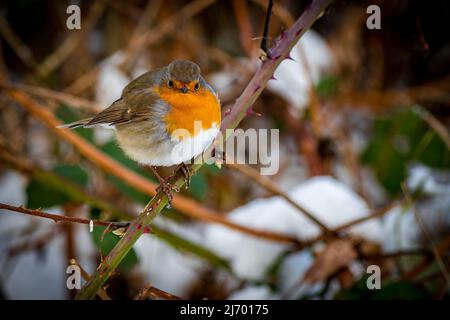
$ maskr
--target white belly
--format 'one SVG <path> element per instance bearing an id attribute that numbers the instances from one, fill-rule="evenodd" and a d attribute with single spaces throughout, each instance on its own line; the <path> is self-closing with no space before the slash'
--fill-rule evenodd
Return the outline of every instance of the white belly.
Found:
<path id="1" fill-rule="evenodd" d="M 201 130 L 196 136 L 179 139 L 173 138 L 172 141 L 166 141 L 148 148 L 128 148 L 122 146 L 123 149 L 128 156 L 138 162 L 143 164 L 155 166 L 173 166 L 188 161 L 202 153 L 214 140 L 219 132 L 219 128 L 215 125 L 211 128 L 206 130 Z"/>

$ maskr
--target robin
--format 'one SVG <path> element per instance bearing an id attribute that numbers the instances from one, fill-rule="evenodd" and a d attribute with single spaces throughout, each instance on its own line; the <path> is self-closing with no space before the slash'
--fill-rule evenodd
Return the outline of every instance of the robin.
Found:
<path id="1" fill-rule="evenodd" d="M 179 165 L 189 184 L 191 173 L 185 163 L 203 152 L 214 140 L 220 129 L 221 115 L 220 103 L 216 92 L 205 80 L 201 75 L 201 71 L 198 65 L 190 61 L 182 60 L 175 60 L 165 67 L 145 73 L 132 81 L 123 89 L 121 97 L 104 110 L 93 117 L 62 126 L 67 128 L 88 127 L 99 125 L 108 126 L 114 128 L 118 144 L 127 156 L 141 164 L 148 165 L 160 183 L 158 189 L 166 193 L 170 204 L 172 199 L 172 188 L 158 173 L 155 167 Z"/>

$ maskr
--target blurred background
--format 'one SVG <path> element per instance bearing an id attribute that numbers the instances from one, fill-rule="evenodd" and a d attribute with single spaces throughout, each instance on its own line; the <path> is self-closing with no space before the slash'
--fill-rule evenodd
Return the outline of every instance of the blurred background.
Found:
<path id="1" fill-rule="evenodd" d="M 247 116 L 241 128 L 280 129 L 280 168 L 276 175 L 259 177 L 258 165 L 205 166 L 193 177 L 190 189 L 180 190 L 184 205 L 165 210 L 154 222 L 152 233 L 143 235 L 106 285 L 104 299 L 169 299 L 180 298 L 207 299 L 448 299 L 450 244 L 450 3 L 446 1 L 347 1 L 336 1 L 302 38 L 291 53 L 292 60 L 284 60 L 254 106 L 255 113 Z M 166 65 L 174 59 L 189 59 L 199 64 L 205 77 L 218 90 L 224 114 L 233 105 L 260 64 L 258 57 L 267 5 L 267 0 L 121 1 L 57 1 L 19 0 L 0 3 L 0 202 L 67 216 L 110 221 L 130 221 L 148 201 L 157 182 L 148 169 L 129 160 L 118 147 L 110 129 L 78 129 L 66 134 L 55 126 L 95 114 L 112 103 L 129 81 L 146 71 Z M 71 299 L 76 292 L 66 287 L 68 261 L 73 258 L 90 275 L 120 237 L 103 227 L 63 223 L 6 210 L 0 210 L 0 299 Z M 299 17 L 309 1 L 275 0 L 268 44 Z M 66 28 L 67 6 L 75 4 L 81 9 L 81 30 Z M 367 29 L 367 6 L 377 4 L 381 10 L 381 29 Z M 366 283 L 373 283 L 379 269 L 381 289 L 370 290 Z M 165 176 L 171 173 L 170 169 L 160 169 Z"/>

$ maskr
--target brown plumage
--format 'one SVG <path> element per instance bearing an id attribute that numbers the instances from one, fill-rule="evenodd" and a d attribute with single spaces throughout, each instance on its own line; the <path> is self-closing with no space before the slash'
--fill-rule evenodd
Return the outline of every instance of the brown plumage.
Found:
<path id="1" fill-rule="evenodd" d="M 186 161 L 199 154 L 212 142 L 220 127 L 220 105 L 217 95 L 201 76 L 200 69 L 196 64 L 189 61 L 175 60 L 166 67 L 145 73 L 132 81 L 123 89 L 121 97 L 104 110 L 91 118 L 81 120 L 64 126 L 69 128 L 84 127 L 91 127 L 97 125 L 113 126 L 116 130 L 116 136 L 120 146 L 129 157 L 141 163 L 159 166 L 168 166 Z M 192 143 L 196 141 L 197 145 L 192 148 L 188 143 L 183 154 L 176 154 L 172 152 L 182 141 L 173 138 L 171 134 L 178 129 L 184 129 L 188 131 Z M 201 132 L 194 132 L 193 128 L 196 121 L 202 122 Z"/>

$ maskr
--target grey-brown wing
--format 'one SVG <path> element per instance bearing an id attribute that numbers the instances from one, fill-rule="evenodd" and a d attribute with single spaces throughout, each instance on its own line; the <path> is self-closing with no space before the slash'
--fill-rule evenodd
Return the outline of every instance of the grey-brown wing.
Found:
<path id="1" fill-rule="evenodd" d="M 159 98 L 156 93 L 153 92 L 151 88 L 148 88 L 143 90 L 135 90 L 124 95 L 110 106 L 92 118 L 85 126 L 91 126 L 100 124 L 117 125 L 127 123 L 133 121 L 139 121 L 146 120 L 152 117 L 152 109 Z"/>
<path id="2" fill-rule="evenodd" d="M 128 123 L 132 121 L 151 120 L 155 122 L 159 122 L 166 111 L 166 104 L 160 103 L 158 95 L 153 91 L 152 86 L 158 84 L 166 71 L 165 67 L 153 71 L 147 72 L 132 81 L 123 89 L 121 98 L 117 100 L 110 106 L 95 116 L 91 118 L 80 120 L 73 123 L 66 124 L 61 126 L 67 128 L 88 127 L 101 124 L 110 125 L 116 125 Z"/>
<path id="3" fill-rule="evenodd" d="M 132 81 L 123 89 L 122 93 L 122 97 L 125 97 L 131 93 L 140 91 L 145 90 L 154 85 L 158 85 L 162 77 L 165 72 L 166 68 L 162 68 L 147 72 L 141 75 Z"/>

